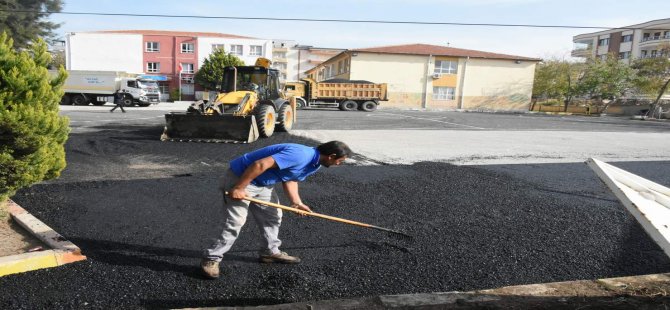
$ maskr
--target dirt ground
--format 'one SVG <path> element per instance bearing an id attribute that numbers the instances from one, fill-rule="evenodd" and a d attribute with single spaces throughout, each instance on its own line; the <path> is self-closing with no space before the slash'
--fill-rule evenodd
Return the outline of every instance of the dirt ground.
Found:
<path id="1" fill-rule="evenodd" d="M 11 218 L 5 209 L 0 210 L 0 257 L 24 253 L 34 248 L 42 246 L 42 243 L 37 239 L 33 237 L 21 227 L 11 219 Z"/>

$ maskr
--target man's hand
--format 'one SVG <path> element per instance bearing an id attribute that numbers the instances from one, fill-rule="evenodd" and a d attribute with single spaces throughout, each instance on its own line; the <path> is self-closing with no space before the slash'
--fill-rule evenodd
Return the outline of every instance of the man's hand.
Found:
<path id="1" fill-rule="evenodd" d="M 232 188 L 229 193 L 230 198 L 231 198 L 235 200 L 240 200 L 244 199 L 247 195 L 245 189 L 241 188 Z"/>
<path id="2" fill-rule="evenodd" d="M 308 206 L 301 202 L 299 203 L 293 203 L 289 206 L 306 212 L 311 213 L 312 211 Z"/>

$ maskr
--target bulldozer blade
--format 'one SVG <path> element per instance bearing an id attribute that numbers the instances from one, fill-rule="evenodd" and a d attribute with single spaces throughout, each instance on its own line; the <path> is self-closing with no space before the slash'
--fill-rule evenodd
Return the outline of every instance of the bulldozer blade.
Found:
<path id="1" fill-rule="evenodd" d="M 166 122 L 166 126 L 161 138 L 162 141 L 204 142 L 227 143 L 250 143 L 256 141 L 259 137 L 259 133 L 254 115 L 249 116 L 217 115 L 205 115 L 173 112 L 165 115 Z"/>

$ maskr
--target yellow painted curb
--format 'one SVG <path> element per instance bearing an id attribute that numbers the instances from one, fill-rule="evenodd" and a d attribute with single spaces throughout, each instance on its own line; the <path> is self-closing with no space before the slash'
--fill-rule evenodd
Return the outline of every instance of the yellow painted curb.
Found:
<path id="1" fill-rule="evenodd" d="M 55 267 L 59 265 L 55 255 L 54 250 L 47 250 L 38 252 L 26 253 L 2 257 L 0 257 L 0 276 L 3 276 L 11 274 L 19 273 L 46 268 Z"/>
<path id="2" fill-rule="evenodd" d="M 0 276 L 59 266 L 69 263 L 85 260 L 86 256 L 82 255 L 80 248 L 69 241 L 39 220 L 17 204 L 11 200 L 8 200 L 8 210 L 13 219 L 34 236 L 52 248 L 49 250 L 0 257 Z"/>

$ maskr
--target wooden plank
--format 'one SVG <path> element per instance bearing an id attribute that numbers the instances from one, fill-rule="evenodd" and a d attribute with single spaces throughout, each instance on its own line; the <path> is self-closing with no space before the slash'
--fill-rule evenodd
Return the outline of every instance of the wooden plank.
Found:
<path id="1" fill-rule="evenodd" d="M 670 258 L 670 194 L 670 189 L 666 187 L 641 177 L 593 158 L 591 158 L 586 162 L 589 166 L 610 189 L 626 208 L 641 225 L 647 233 L 661 248 Z"/>

